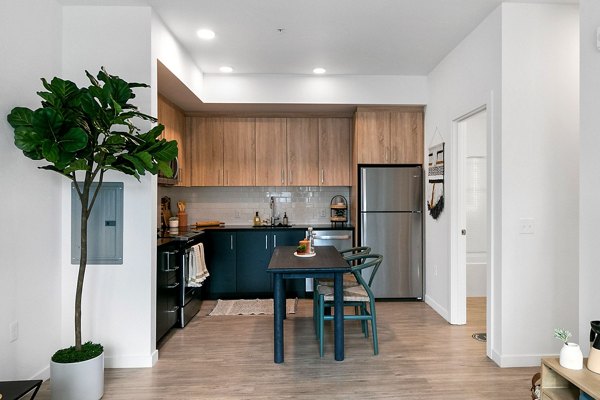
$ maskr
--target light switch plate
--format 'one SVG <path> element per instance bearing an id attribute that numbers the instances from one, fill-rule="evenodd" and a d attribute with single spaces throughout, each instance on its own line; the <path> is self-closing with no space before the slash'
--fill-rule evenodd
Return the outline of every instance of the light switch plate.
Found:
<path id="1" fill-rule="evenodd" d="M 596 36 L 597 46 L 598 50 L 600 50 L 600 27 L 597 28 Z"/>

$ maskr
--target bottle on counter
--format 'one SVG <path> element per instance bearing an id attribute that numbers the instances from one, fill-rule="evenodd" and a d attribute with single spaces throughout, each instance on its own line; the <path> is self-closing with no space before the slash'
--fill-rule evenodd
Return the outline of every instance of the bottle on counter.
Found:
<path id="1" fill-rule="evenodd" d="M 310 253 L 314 253 L 314 243 L 313 228 L 309 226 L 308 229 L 308 237 L 310 248 Z"/>
<path id="2" fill-rule="evenodd" d="M 284 212 L 283 223 L 282 221 L 283 226 L 288 226 L 288 219 L 287 214 L 288 213 Z"/>
<path id="3" fill-rule="evenodd" d="M 261 219 L 260 219 L 258 211 L 257 210 L 253 219 L 253 225 L 256 226 L 260 226 L 261 224 Z"/>

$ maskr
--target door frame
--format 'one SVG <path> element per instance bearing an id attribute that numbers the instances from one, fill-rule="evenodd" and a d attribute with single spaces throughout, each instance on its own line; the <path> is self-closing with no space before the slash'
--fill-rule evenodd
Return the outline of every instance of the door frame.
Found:
<path id="1" fill-rule="evenodd" d="M 465 185 L 466 131 L 461 123 L 479 112 L 486 111 L 486 133 L 487 163 L 486 167 L 487 207 L 487 233 L 486 300 L 486 331 L 487 335 L 486 350 L 487 357 L 492 358 L 492 351 L 494 318 L 493 305 L 495 301 L 493 287 L 494 255 L 493 240 L 493 217 L 494 213 L 493 190 L 493 122 L 492 95 L 489 101 L 469 109 L 452 120 L 452 137 L 449 157 L 451 161 L 449 165 L 450 189 L 454 201 L 450 201 L 450 316 L 450 323 L 458 325 L 466 324 L 466 236 L 461 234 L 461 230 L 466 228 Z"/>

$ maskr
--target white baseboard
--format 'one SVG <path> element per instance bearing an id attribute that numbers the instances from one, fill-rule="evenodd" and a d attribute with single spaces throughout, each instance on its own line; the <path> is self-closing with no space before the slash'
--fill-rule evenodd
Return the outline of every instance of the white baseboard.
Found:
<path id="1" fill-rule="evenodd" d="M 41 380 L 45 381 L 49 379 L 50 377 L 50 366 L 48 365 L 41 370 L 29 378 L 29 380 Z"/>
<path id="2" fill-rule="evenodd" d="M 535 354 L 513 355 L 500 355 L 493 351 L 493 359 L 499 366 L 503 368 L 518 367 L 539 367 L 541 364 L 541 359 L 545 357 L 558 357 L 558 354 Z"/>
<path id="3" fill-rule="evenodd" d="M 152 354 L 148 355 L 140 356 L 133 355 L 131 356 L 113 356 L 109 357 L 105 355 L 105 368 L 149 368 L 153 367 L 156 363 L 158 359 L 158 351 L 154 350 Z"/>
<path id="4" fill-rule="evenodd" d="M 447 321 L 449 322 L 449 314 L 447 309 L 443 307 L 432 298 L 427 295 L 425 297 L 425 303 L 427 304 L 443 318 Z"/>

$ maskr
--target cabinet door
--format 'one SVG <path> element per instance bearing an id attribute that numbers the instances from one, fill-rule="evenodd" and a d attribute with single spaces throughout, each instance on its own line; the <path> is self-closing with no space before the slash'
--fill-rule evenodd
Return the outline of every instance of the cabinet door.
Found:
<path id="1" fill-rule="evenodd" d="M 287 172 L 286 135 L 286 120 L 283 118 L 256 118 L 256 186 L 285 186 L 287 182 L 286 176 Z"/>
<path id="2" fill-rule="evenodd" d="M 175 140 L 178 145 L 178 160 L 179 174 L 177 186 L 190 186 L 190 178 L 188 160 L 186 152 L 185 131 L 186 120 L 183 111 L 161 95 L 158 95 L 158 122 L 165 126 L 162 137 L 168 140 Z"/>
<path id="3" fill-rule="evenodd" d="M 395 164 L 423 164 L 423 114 L 420 112 L 391 112 L 391 126 L 390 130 L 391 146 L 391 162 Z"/>
<path id="4" fill-rule="evenodd" d="M 223 186 L 223 118 L 188 117 L 187 122 L 187 132 L 189 139 L 189 151 L 191 163 L 191 186 Z"/>
<path id="5" fill-rule="evenodd" d="M 237 291 L 238 295 L 251 295 L 268 294 L 272 293 L 271 278 L 271 274 L 267 273 L 267 269 L 270 259 L 271 254 L 270 237 L 270 230 L 262 230 L 256 231 L 241 231 L 237 233 L 237 260 L 236 283 Z"/>
<path id="6" fill-rule="evenodd" d="M 287 144 L 288 166 L 288 185 L 299 186 L 317 186 L 319 181 L 319 176 L 318 167 L 319 163 L 318 142 L 318 118 L 289 118 L 286 120 L 287 128 Z"/>
<path id="7" fill-rule="evenodd" d="M 255 186 L 256 163 L 255 130 L 255 122 L 254 118 L 224 118 L 223 124 L 224 140 L 224 186 Z"/>
<path id="8" fill-rule="evenodd" d="M 358 160 L 358 164 L 381 164 L 390 162 L 390 112 L 377 111 L 379 112 L 356 112 L 356 140 Z"/>
<path id="9" fill-rule="evenodd" d="M 350 119 L 346 118 L 319 118 L 319 186 L 351 186 L 350 171 Z"/>
<path id="10" fill-rule="evenodd" d="M 236 291 L 236 232 L 227 232 L 207 231 L 205 254 L 207 266 L 210 275 L 207 281 L 208 287 L 209 297 L 213 299 L 223 295 L 233 295 Z"/>

